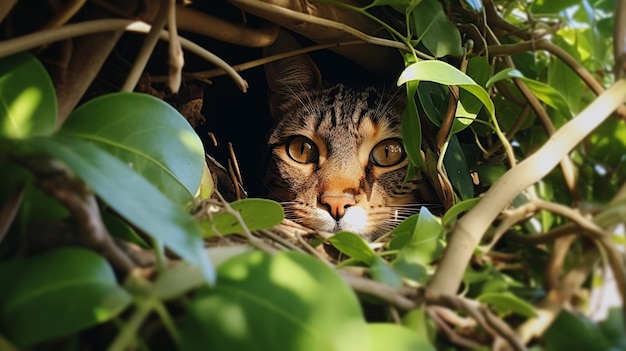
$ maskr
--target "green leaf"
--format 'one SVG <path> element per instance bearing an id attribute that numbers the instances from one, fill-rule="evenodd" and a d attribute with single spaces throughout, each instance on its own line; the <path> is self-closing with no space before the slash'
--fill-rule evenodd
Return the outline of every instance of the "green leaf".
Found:
<path id="1" fill-rule="evenodd" d="M 532 305 L 509 292 L 501 292 L 497 293 L 485 293 L 477 297 L 477 300 L 489 305 L 502 316 L 513 312 L 525 317 L 534 317 L 537 315 L 533 306 Z"/>
<path id="2" fill-rule="evenodd" d="M 410 256 L 420 263 L 425 265 L 429 263 L 440 254 L 443 247 L 440 241 L 444 231 L 439 221 L 435 216 L 431 214 L 427 207 L 422 207 L 417 215 L 412 216 L 406 221 L 409 223 L 415 223 L 409 236 L 394 236 L 389 244 L 390 249 L 395 250 L 400 250 L 399 256 L 405 255 Z"/>
<path id="3" fill-rule="evenodd" d="M 91 251 L 77 248 L 61 248 L 30 258 L 6 262 L 0 265 L 0 275 L 3 287 L 0 292 L 0 333 L 5 335 L 13 342 L 22 347 L 69 334 L 109 320 L 116 316 L 132 303 L 132 297 L 118 285 L 113 271 L 105 259 Z"/>
<path id="4" fill-rule="evenodd" d="M 469 126 L 476 118 L 482 107 L 482 102 L 471 93 L 465 90 L 460 90 L 454 122 L 451 133 L 454 134 L 459 132 Z M 488 81 L 491 70 L 491 67 L 486 57 L 474 57 L 469 60 L 466 74 L 474 80 L 478 85 L 483 86 Z"/>
<path id="5" fill-rule="evenodd" d="M 567 103 L 561 94 L 551 86 L 541 82 L 524 77 L 521 72 L 513 69 L 505 69 L 496 74 L 487 82 L 487 86 L 490 86 L 496 82 L 505 79 L 516 78 L 522 80 L 538 99 L 555 109 L 569 120 L 572 116 L 572 113 Z"/>
<path id="6" fill-rule="evenodd" d="M 569 106 L 574 113 L 578 113 L 586 106 L 587 101 L 583 100 L 584 92 L 587 88 L 585 84 L 575 72 L 561 60 L 550 60 L 547 80 L 548 84 L 563 96 Z M 558 46 L 567 52 L 580 62 L 581 61 L 578 54 L 577 49 L 574 45 L 570 44 L 559 35 L 555 35 L 551 41 Z"/>
<path id="7" fill-rule="evenodd" d="M 463 53 L 460 34 L 454 24 L 448 20 L 444 12 L 441 4 L 435 0 L 422 0 L 413 8 L 410 14 L 411 18 L 410 24 L 419 41 L 437 58 L 448 55 L 461 56 Z"/>
<path id="8" fill-rule="evenodd" d="M 398 289 L 402 286 L 402 282 L 401 278 L 383 258 L 379 257 L 361 236 L 350 232 L 338 232 L 330 238 L 328 240 L 334 247 L 354 260 L 367 264 L 370 268 L 370 272 L 374 280 L 384 283 Z"/>
<path id="9" fill-rule="evenodd" d="M 416 223 L 410 216 L 411 223 L 415 223 L 414 227 L 410 236 L 405 234 L 397 237 L 393 237 L 389 244 L 390 249 L 395 250 L 399 250 L 396 259 L 392 262 L 392 266 L 405 277 L 416 281 L 422 283 L 426 277 L 427 273 L 426 267 L 436 258 L 440 256 L 443 251 L 443 244 L 441 241 L 444 232 L 443 228 L 435 216 L 432 215 L 426 207 L 422 207 L 418 215 Z"/>
<path id="10" fill-rule="evenodd" d="M 483 105 L 491 116 L 495 116 L 495 112 L 494 105 L 487 92 L 471 78 L 456 68 L 442 61 L 430 60 L 426 60 L 415 63 L 407 67 L 401 74 L 397 83 L 399 85 L 409 82 L 416 81 L 430 81 L 445 85 L 455 85 L 465 90 L 477 98 Z"/>
<path id="11" fill-rule="evenodd" d="M 442 218 L 442 223 L 444 227 L 446 227 L 459 217 L 460 214 L 468 211 L 475 206 L 480 199 L 481 198 L 472 198 L 458 202 L 449 209 L 445 213 Z"/>
<path id="12" fill-rule="evenodd" d="M 233 210 L 238 211 L 248 230 L 252 231 L 270 228 L 281 223 L 284 217 L 284 210 L 281 205 L 274 201 L 266 199 L 254 198 L 236 200 L 230 204 Z M 215 213 L 209 217 L 200 221 L 204 236 L 209 237 L 213 236 L 240 233 L 244 232 L 243 228 L 237 219 L 233 214 L 223 211 Z"/>
<path id="13" fill-rule="evenodd" d="M 295 252 L 280 252 L 274 255 L 256 251 L 230 259 L 218 268 L 218 284 L 197 294 L 187 310 L 181 332 L 182 350 L 291 350 L 323 351 L 342 350 L 369 350 L 371 341 L 358 301 L 354 293 L 331 268 L 311 256 Z"/>
<path id="14" fill-rule="evenodd" d="M 498 180 L 507 170 L 506 166 L 499 164 L 492 165 L 488 164 L 483 164 L 473 167 L 473 171 L 477 172 L 479 176 L 481 186 L 490 186 Z"/>
<path id="15" fill-rule="evenodd" d="M 109 212 L 101 212 L 102 219 L 108 231 L 112 236 L 116 238 L 121 239 L 134 244 L 144 249 L 149 250 L 151 247 L 147 242 L 136 233 L 136 231 L 119 217 L 116 215 Z"/>
<path id="16" fill-rule="evenodd" d="M 371 247 L 367 244 L 363 238 L 356 234 L 349 232 L 338 232 L 327 240 L 342 253 L 347 255 L 353 259 L 365 263 L 369 263 L 377 256 Z"/>
<path id="17" fill-rule="evenodd" d="M 158 277 L 151 290 L 151 293 L 154 298 L 161 300 L 169 300 L 180 296 L 188 292 L 193 289 L 197 289 L 207 283 L 202 273 L 198 268 L 183 261 L 178 261 L 174 265 L 169 267 Z"/>
<path id="18" fill-rule="evenodd" d="M 26 52 L 0 59 L 0 138 L 20 139 L 32 136 L 50 135 L 55 131 L 57 116 L 57 105 L 55 91 L 50 78 L 44 66 L 31 54 Z"/>
<path id="19" fill-rule="evenodd" d="M 614 307 L 609 309 L 607 318 L 598 324 L 599 327 L 602 333 L 616 350 L 622 350 L 626 349 L 626 317 L 624 314 L 622 308 Z"/>
<path id="20" fill-rule="evenodd" d="M 199 225 L 188 213 L 168 199 L 149 182 L 115 157 L 91 144 L 81 140 L 61 135 L 47 138 L 35 138 L 23 141 L 20 145 L 22 153 L 30 154 L 35 153 L 48 154 L 61 161 L 89 186 L 114 210 L 139 229 L 160 240 L 174 252 L 201 269 L 210 283 L 214 283 L 214 270 L 203 249 L 202 239 Z"/>
<path id="21" fill-rule="evenodd" d="M 418 85 L 417 83 L 409 82 L 407 85 L 407 104 L 403 114 L 402 125 L 402 132 L 403 142 L 408 156 L 413 165 L 422 168 L 423 164 L 421 153 L 422 134 L 421 125 L 419 114 L 415 101 L 415 96 Z"/>
<path id="22" fill-rule="evenodd" d="M 441 126 L 446 112 L 450 93 L 448 87 L 433 82 L 425 81 L 421 81 L 417 89 L 417 93 L 422 109 L 431 122 L 437 126 Z M 418 84 L 413 82 L 409 84 Z"/>
<path id="23" fill-rule="evenodd" d="M 567 351 L 610 350 L 610 346 L 608 341 L 602 333 L 598 325 L 584 316 L 576 315 L 563 309 L 549 328 L 544 332 L 543 339 L 546 346 L 546 350 L 550 351 L 569 350 Z"/>
<path id="24" fill-rule="evenodd" d="M 456 135 L 452 135 L 449 141 L 444 158 L 444 165 L 449 179 L 454 188 L 455 188 L 462 199 L 468 199 L 474 197 L 474 189 L 473 184 L 463 149 L 457 139 Z"/>
<path id="25" fill-rule="evenodd" d="M 437 328 L 435 323 L 427 314 L 426 310 L 426 306 L 422 305 L 407 312 L 402 316 L 402 324 L 419 335 L 422 338 L 428 340 L 434 340 L 437 336 Z"/>
<path id="26" fill-rule="evenodd" d="M 402 278 L 399 273 L 395 271 L 393 267 L 386 260 L 379 256 L 375 256 L 371 261 L 369 265 L 370 267 L 370 274 L 374 280 L 385 284 L 390 286 L 396 289 L 400 289 L 403 285 Z"/>
<path id="27" fill-rule="evenodd" d="M 368 325 L 369 329 L 370 338 L 373 342 L 371 349 L 373 351 L 385 351 L 389 350 L 400 351 L 411 351 L 415 350 L 424 351 L 436 351 L 436 349 L 428 339 L 403 326 L 387 323 L 373 323 Z"/>
<path id="28" fill-rule="evenodd" d="M 178 203 L 189 203 L 199 188 L 205 162 L 203 145 L 198 136 L 182 115 L 167 103 L 150 95 L 135 93 L 113 93 L 90 100 L 75 110 L 61 128 L 60 134 L 85 140 L 114 155 L 145 177 L 168 197 Z"/>

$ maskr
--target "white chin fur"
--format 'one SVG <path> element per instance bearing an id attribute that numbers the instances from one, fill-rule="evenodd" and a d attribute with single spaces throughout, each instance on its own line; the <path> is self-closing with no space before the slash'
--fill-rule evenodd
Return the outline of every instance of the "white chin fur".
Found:
<path id="1" fill-rule="evenodd" d="M 348 208 L 343 216 L 337 223 L 327 211 L 321 210 L 316 211 L 316 215 L 315 218 L 311 218 L 310 223 L 304 223 L 319 230 L 330 232 L 347 231 L 353 232 L 359 234 L 365 233 L 367 228 L 367 214 L 364 209 L 356 207 Z"/>
<path id="2" fill-rule="evenodd" d="M 367 224 L 367 214 L 365 210 L 361 208 L 357 207 L 353 207 L 348 209 L 344 215 L 339 221 L 339 229 L 343 231 L 348 231 L 353 232 L 358 234 L 362 234 L 366 232 Z"/>

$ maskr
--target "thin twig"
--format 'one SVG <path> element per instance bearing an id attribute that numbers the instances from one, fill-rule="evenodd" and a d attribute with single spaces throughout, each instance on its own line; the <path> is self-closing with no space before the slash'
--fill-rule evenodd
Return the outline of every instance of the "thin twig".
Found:
<path id="1" fill-rule="evenodd" d="M 243 230 L 244 234 L 248 240 L 250 244 L 256 248 L 268 253 L 273 253 L 277 250 L 268 245 L 264 242 L 258 238 L 254 236 L 247 226 L 240 213 L 232 208 L 229 204 L 216 189 L 215 193 L 218 197 L 222 203 L 223 208 L 225 212 L 234 216 L 237 221 L 241 226 Z"/>
<path id="2" fill-rule="evenodd" d="M 169 72 L 168 87 L 172 93 L 176 93 L 179 91 L 182 80 L 182 69 L 184 65 L 184 59 L 177 28 L 176 13 L 177 6 L 175 0 L 169 0 L 168 23 L 169 45 L 168 55 L 169 59 Z"/>
<path id="3" fill-rule="evenodd" d="M 365 43 L 361 41 L 348 41 L 350 42 L 345 42 L 315 45 L 268 56 L 232 66 L 233 69 L 237 72 L 241 72 L 246 70 L 264 65 L 271 62 L 315 51 L 338 47 L 352 45 L 364 45 Z M 208 79 L 221 76 L 227 74 L 225 70 L 221 68 L 216 69 L 187 73 L 184 76 L 190 79 Z M 163 76 L 156 76 L 151 77 L 154 82 L 161 82 L 167 78 Z"/>
<path id="4" fill-rule="evenodd" d="M 57 28 L 40 31 L 4 41 L 0 47 L 0 57 L 4 57 L 43 45 L 69 38 L 102 32 L 123 30 L 137 22 L 131 20 L 119 19 L 106 19 L 102 20 L 96 20 L 67 25 Z"/>
<path id="5" fill-rule="evenodd" d="M 22 182 L 16 185 L 8 195 L 0 208 L 0 246 L 14 220 L 17 213 L 21 206 L 26 187 L 26 182 Z"/>
<path id="6" fill-rule="evenodd" d="M 282 16 L 307 23 L 311 23 L 320 26 L 320 28 L 331 29 L 350 35 L 367 43 L 375 45 L 389 47 L 398 49 L 408 52 L 413 51 L 405 44 L 395 40 L 385 39 L 368 35 L 350 26 L 331 20 L 288 9 L 288 8 L 254 0 L 233 0 L 234 3 L 241 7 L 248 6 L 257 9 L 261 9 L 265 11 L 269 11 L 277 15 Z M 432 57 L 423 53 L 417 52 L 419 56 L 425 59 L 432 59 Z"/>
<path id="7" fill-rule="evenodd" d="M 170 9 L 169 4 L 171 0 L 160 0 L 160 6 L 156 17 L 142 45 L 133 65 L 130 70 L 120 91 L 132 92 L 135 88 L 158 41 L 161 32 L 167 23 L 168 15 Z"/>
<path id="8" fill-rule="evenodd" d="M 598 250 L 591 245 L 590 248 L 577 257 L 577 261 L 574 267 L 566 273 L 559 283 L 551 290 L 547 294 L 546 298 L 535 305 L 537 316 L 529 319 L 517 328 L 517 333 L 524 342 L 528 342 L 534 337 L 538 337 L 544 334 L 544 332 L 552 323 L 559 313 L 564 307 L 564 303 L 570 300 L 578 290 L 581 285 L 587 280 L 592 270 L 594 265 L 598 260 Z"/>
<path id="9" fill-rule="evenodd" d="M 116 245 L 102 220 L 98 204 L 94 195 L 84 182 L 77 178 L 61 164 L 45 157 L 25 157 L 16 160 L 36 175 L 36 184 L 49 195 L 56 199 L 68 209 L 76 222 L 80 235 L 79 239 L 81 243 L 90 248 L 100 252 L 118 269 L 126 275 L 136 267 L 131 259 Z"/>
<path id="10" fill-rule="evenodd" d="M 548 174 L 562 159 L 572 149 L 611 114 L 617 107 L 621 106 L 626 95 L 626 80 L 620 80 L 595 100 L 576 117 L 566 123 L 537 151 L 499 178 L 485 194 L 477 205 L 458 221 L 456 227 L 451 235 L 439 266 L 429 286 L 436 292 L 454 294 L 458 288 L 465 269 L 475 249 L 486 230 L 501 211 L 505 209 L 514 198 L 525 189 Z"/>
<path id="11" fill-rule="evenodd" d="M 18 0 L 4 0 L 0 5 L 0 23 L 4 20 L 6 16 L 10 13 L 13 7 L 14 7 Z"/>
<path id="12" fill-rule="evenodd" d="M 512 80 L 540 120 L 544 126 L 548 136 L 553 135 L 556 130 L 550 118 L 538 99 L 521 79 L 517 78 L 513 78 Z M 564 155 L 564 156 L 560 163 L 564 180 L 567 187 L 572 197 L 577 200 L 580 197 L 576 187 L 574 171 L 574 167 L 571 160 L 568 155 Z M 516 68 L 511 56 L 507 55 L 503 59 L 507 66 L 515 70 Z M 490 39 L 499 45 L 500 43 L 496 36 L 489 30 Z"/>
<path id="13" fill-rule="evenodd" d="M 247 82 L 229 65 L 219 57 L 195 43 L 191 41 L 179 36 L 180 41 L 183 48 L 193 53 L 219 67 L 225 71 L 230 76 L 241 91 L 246 92 L 248 87 Z M 135 22 L 126 29 L 130 31 L 147 32 L 150 30 L 150 26 L 142 22 Z M 169 34 L 165 31 L 160 32 L 160 38 L 163 40 L 169 40 Z"/>
<path id="14" fill-rule="evenodd" d="M 55 16 L 48 21 L 41 29 L 52 28 L 58 27 L 65 24 L 68 21 L 81 9 L 86 2 L 86 0 L 73 0 L 69 1 L 63 2 L 60 10 L 56 11 Z"/>

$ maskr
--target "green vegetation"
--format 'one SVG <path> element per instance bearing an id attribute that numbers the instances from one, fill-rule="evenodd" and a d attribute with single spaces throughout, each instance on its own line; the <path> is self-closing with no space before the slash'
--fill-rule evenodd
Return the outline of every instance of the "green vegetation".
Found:
<path id="1" fill-rule="evenodd" d="M 314 2 L 372 19 L 390 35 L 406 65 L 397 85 L 405 85 L 409 102 L 404 118 L 404 139 L 411 162 L 435 180 L 446 211 L 440 218 L 424 208 L 372 245 L 353 233 L 343 232 L 312 243 L 334 246 L 343 259 L 335 265 L 296 233 L 286 239 L 275 231 L 285 216 L 279 204 L 265 199 L 244 199 L 228 203 L 220 195 L 207 168 L 201 139 L 180 113 L 162 99 L 142 93 L 118 92 L 99 95 L 64 113 L 71 101 L 35 55 L 15 48 L 22 42 L 46 44 L 17 36 L 0 44 L 0 350 L 205 350 L 435 350 L 478 349 L 553 350 L 626 350 L 626 320 L 623 300 L 626 293 L 625 233 L 626 213 L 626 83 L 623 70 L 626 65 L 626 4 L 609 0 L 555 1 L 494 1 L 378 0 L 360 7 L 336 0 Z M 423 134 L 420 113 L 440 128 L 433 145 L 422 155 Z M 168 6 L 162 6 L 152 24 L 165 23 Z M 12 5 L 0 5 L 0 22 Z M 113 24 L 117 30 L 129 24 L 121 20 Z M 598 306 L 612 298 L 618 302 L 611 306 Z M 150 258 L 142 264 L 138 252 Z"/>

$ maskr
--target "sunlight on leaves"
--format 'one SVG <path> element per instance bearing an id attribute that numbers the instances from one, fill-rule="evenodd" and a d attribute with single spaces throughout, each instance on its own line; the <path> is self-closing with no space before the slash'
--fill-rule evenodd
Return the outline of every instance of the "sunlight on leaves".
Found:
<path id="1" fill-rule="evenodd" d="M 52 134 L 56 128 L 57 110 L 57 104 L 54 88 L 45 68 L 31 53 L 22 53 L 0 59 L 0 137 L 13 139 Z"/>
<path id="2" fill-rule="evenodd" d="M 282 206 L 276 202 L 271 200 L 256 198 L 236 200 L 230 204 L 233 210 L 239 213 L 248 230 L 252 231 L 270 228 L 280 223 L 284 218 L 284 210 Z M 244 234 L 244 229 L 236 217 L 230 213 L 223 210 L 222 211 L 211 214 L 200 221 L 204 237 L 210 237 L 220 235 L 237 234 L 235 233 Z"/>
<path id="3" fill-rule="evenodd" d="M 313 257 L 295 252 L 280 252 L 274 255 L 256 251 L 230 259 L 218 268 L 218 284 L 214 288 L 202 290 L 193 300 L 183 323 L 182 338 L 183 350 L 211 349 L 238 350 L 368 350 L 370 342 L 368 331 L 355 295 L 340 277 L 329 267 Z"/>

